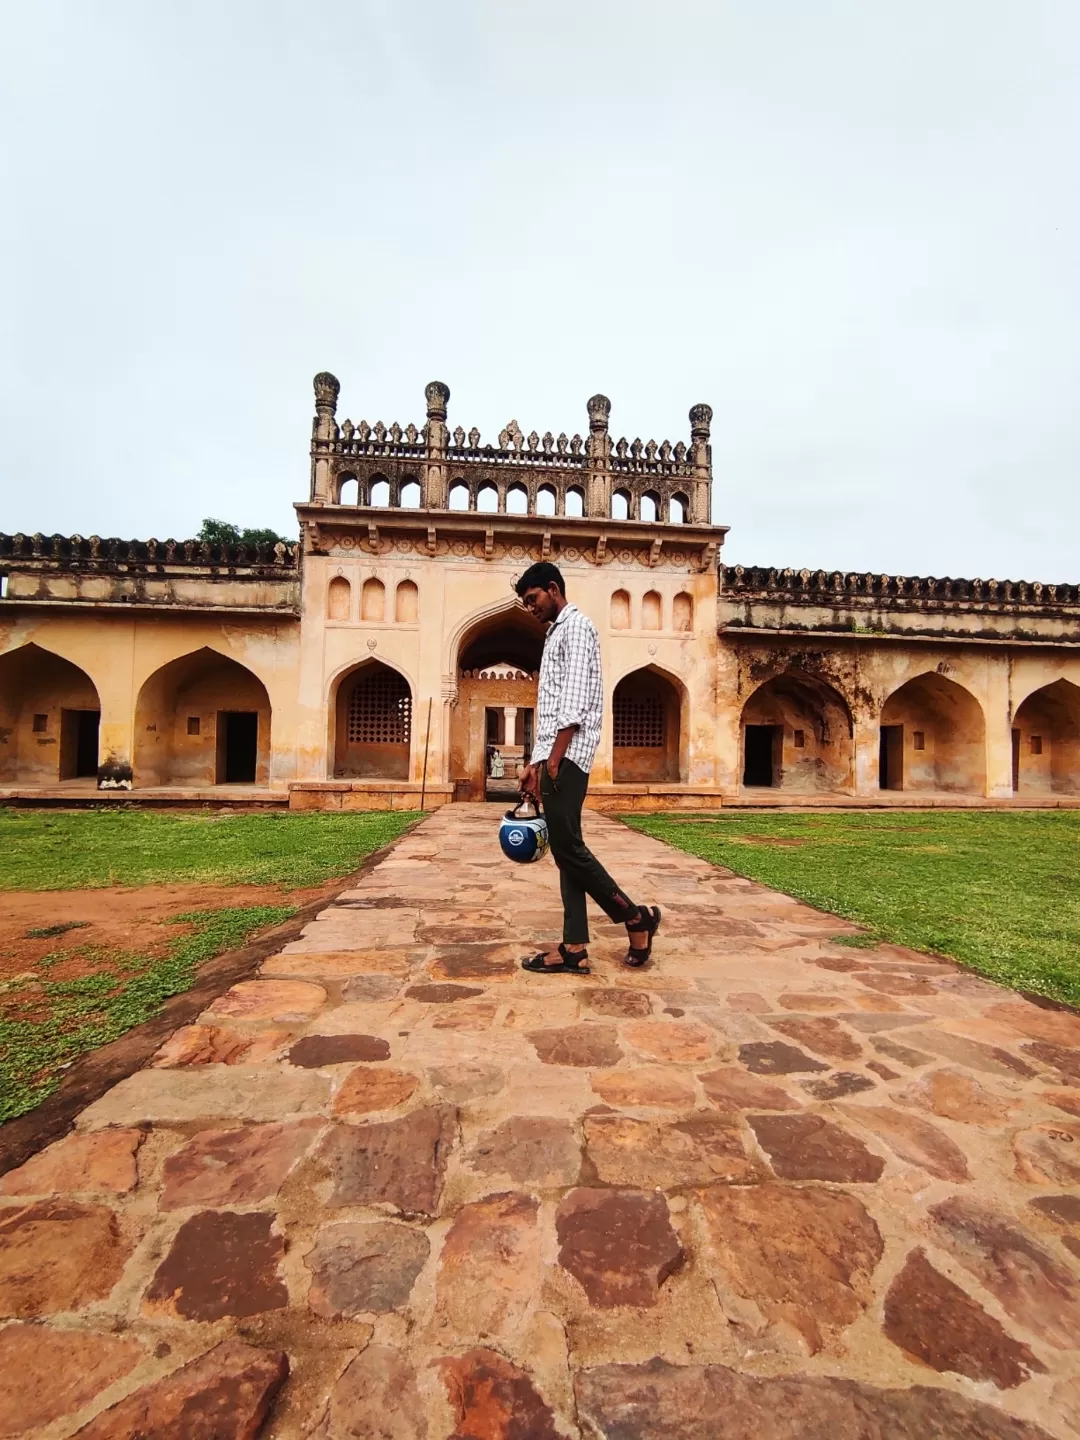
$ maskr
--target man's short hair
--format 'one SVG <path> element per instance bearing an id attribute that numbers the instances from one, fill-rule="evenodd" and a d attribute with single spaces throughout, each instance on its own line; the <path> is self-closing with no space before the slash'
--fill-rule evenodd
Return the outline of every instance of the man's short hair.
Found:
<path id="1" fill-rule="evenodd" d="M 540 561 L 531 565 L 517 581 L 515 585 L 517 596 L 522 597 L 531 589 L 547 590 L 553 581 L 565 599 L 566 593 L 564 578 L 557 566 L 547 561 Z"/>

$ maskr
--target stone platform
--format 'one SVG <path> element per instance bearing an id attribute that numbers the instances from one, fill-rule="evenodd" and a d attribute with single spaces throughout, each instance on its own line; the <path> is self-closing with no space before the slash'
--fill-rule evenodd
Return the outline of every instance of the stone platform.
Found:
<path id="1" fill-rule="evenodd" d="M 499 807 L 448 806 L 426 820 L 292 942 L 80 1116 L 74 1132 L 0 1180 L 0 1434 L 91 1440 L 240 1440 L 257 1434 L 291 1440 L 672 1440 L 1066 1440 L 1080 1431 L 1080 1016 L 1030 1004 L 948 964 L 892 946 L 860 951 L 834 943 L 846 924 L 590 814 L 586 831 L 629 893 L 666 908 L 654 966 L 639 973 L 621 967 L 619 931 L 598 925 L 591 978 L 526 976 L 516 963 L 530 943 L 558 938 L 555 867 L 507 865 L 494 843 Z"/>

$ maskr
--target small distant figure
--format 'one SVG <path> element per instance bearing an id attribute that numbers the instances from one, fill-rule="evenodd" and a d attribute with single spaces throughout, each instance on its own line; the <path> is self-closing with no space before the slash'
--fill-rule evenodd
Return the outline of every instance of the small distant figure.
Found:
<path id="1" fill-rule="evenodd" d="M 505 777 L 505 766 L 503 758 L 498 748 L 494 748 L 491 758 L 490 767 L 490 775 L 492 779 L 500 780 Z"/>

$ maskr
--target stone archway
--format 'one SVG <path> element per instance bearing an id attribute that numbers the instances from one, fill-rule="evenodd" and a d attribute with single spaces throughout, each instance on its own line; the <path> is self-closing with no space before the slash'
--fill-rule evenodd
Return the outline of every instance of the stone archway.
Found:
<path id="1" fill-rule="evenodd" d="M 685 776 L 683 708 L 685 704 L 685 690 L 675 679 L 657 667 L 649 666 L 630 672 L 615 685 L 612 702 L 612 778 L 614 783 L 632 784 L 677 783 Z"/>
<path id="2" fill-rule="evenodd" d="M 902 790 L 985 794 L 986 782 L 985 720 L 981 705 L 967 689 L 937 672 L 927 672 L 906 682 L 889 696 L 881 712 L 881 788 Z"/>
<path id="3" fill-rule="evenodd" d="M 461 634 L 455 659 L 458 696 L 451 715 L 450 777 L 458 800 L 480 800 L 515 795 L 521 766 L 528 761 L 534 731 L 537 681 L 545 629 L 517 604 L 477 620 Z M 495 750 L 499 754 L 494 768 L 504 771 L 501 778 L 490 773 Z"/>
<path id="4" fill-rule="evenodd" d="M 0 657 L 0 781 L 11 784 L 41 786 L 80 782 L 97 782 L 99 757 L 100 698 L 91 677 L 76 664 L 32 642 Z"/>
<path id="5" fill-rule="evenodd" d="M 1018 708 L 1013 723 L 1013 790 L 1022 794 L 1058 793 L 1080 794 L 1080 687 L 1064 678 L 1033 691 Z"/>
<path id="6" fill-rule="evenodd" d="M 134 783 L 138 787 L 160 786 L 204 787 L 222 784 L 268 785 L 270 781 L 271 731 L 271 705 L 265 686 L 253 672 L 239 662 L 206 646 L 161 666 L 142 685 L 135 709 Z"/>
<path id="7" fill-rule="evenodd" d="M 743 788 L 776 788 L 799 793 L 842 792 L 852 788 L 853 722 L 847 702 L 835 688 L 807 673 L 790 671 L 774 677 L 757 688 L 744 703 L 741 720 L 741 781 Z"/>
<path id="8" fill-rule="evenodd" d="M 409 682 L 399 671 L 380 661 L 368 657 L 338 678 L 330 704 L 332 727 L 329 748 L 333 761 L 333 778 L 404 780 L 409 779 L 413 725 L 413 693 Z"/>

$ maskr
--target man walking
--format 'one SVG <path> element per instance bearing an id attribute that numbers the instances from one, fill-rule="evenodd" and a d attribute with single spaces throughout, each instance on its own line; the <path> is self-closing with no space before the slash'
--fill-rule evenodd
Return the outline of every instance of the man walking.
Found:
<path id="1" fill-rule="evenodd" d="M 548 626 L 539 676 L 536 734 L 530 762 L 521 774 L 521 793 L 540 797 L 546 817 L 552 854 L 559 869 L 564 914 L 562 943 L 553 952 L 540 952 L 522 960 L 523 969 L 536 972 L 589 974 L 586 896 L 590 896 L 613 922 L 626 925 L 629 943 L 625 964 L 636 968 L 647 963 L 661 918 L 660 908 L 640 906 L 631 901 L 585 845 L 581 830 L 581 813 L 601 729 L 603 702 L 602 674 L 597 630 L 589 619 L 566 599 L 564 578 L 556 566 L 544 561 L 531 565 L 514 586 L 527 611 Z"/>

